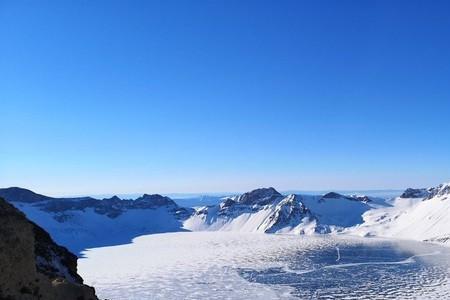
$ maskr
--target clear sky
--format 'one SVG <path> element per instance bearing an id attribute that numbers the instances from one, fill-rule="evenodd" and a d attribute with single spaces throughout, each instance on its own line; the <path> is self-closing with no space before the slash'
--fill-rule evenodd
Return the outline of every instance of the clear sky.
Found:
<path id="1" fill-rule="evenodd" d="M 110 193 L 243 191 L 262 186 L 273 186 L 279 189 L 368 189 L 434 185 L 450 179 L 450 1 L 151 1 L 0 1 L 0 187 L 21 186 L 52 195 Z"/>

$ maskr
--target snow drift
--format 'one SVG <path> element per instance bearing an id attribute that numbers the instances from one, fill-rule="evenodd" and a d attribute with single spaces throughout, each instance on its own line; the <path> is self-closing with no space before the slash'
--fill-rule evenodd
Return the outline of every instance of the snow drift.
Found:
<path id="1" fill-rule="evenodd" d="M 363 214 L 364 223 L 348 230 L 348 232 L 366 236 L 379 236 L 426 241 L 438 242 L 450 245 L 450 183 L 445 183 L 433 188 L 423 189 L 408 189 L 399 197 L 395 198 L 392 202 L 392 206 L 371 210 Z"/>

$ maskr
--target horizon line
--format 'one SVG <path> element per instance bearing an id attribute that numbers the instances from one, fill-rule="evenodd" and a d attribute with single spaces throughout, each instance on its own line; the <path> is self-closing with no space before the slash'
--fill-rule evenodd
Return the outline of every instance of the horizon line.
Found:
<path id="1" fill-rule="evenodd" d="M 57 194 L 41 192 L 28 188 L 17 186 L 11 186 L 9 187 L 2 187 L 0 189 L 17 188 L 25 189 L 41 195 L 59 198 L 71 198 L 90 197 L 94 198 L 98 197 L 98 199 L 108 197 L 118 196 L 119 198 L 126 197 L 138 197 L 147 194 L 157 194 L 169 197 L 185 196 L 181 198 L 186 198 L 189 196 L 227 196 L 238 195 L 253 191 L 254 190 L 262 188 L 270 188 L 269 186 L 252 189 L 245 191 L 239 191 L 230 192 L 232 191 L 212 192 L 165 192 L 161 193 L 155 192 L 135 192 L 113 193 L 85 193 L 63 194 Z M 363 192 L 373 192 L 377 193 L 382 192 L 400 192 L 405 190 L 407 188 L 381 188 L 373 189 L 375 188 L 365 189 L 331 189 L 333 188 L 325 189 L 287 189 L 279 190 L 273 187 L 272 187 L 280 193 L 285 194 L 305 193 L 308 194 L 320 194 L 330 192 L 336 192 L 343 193 L 350 192 L 354 193 Z"/>

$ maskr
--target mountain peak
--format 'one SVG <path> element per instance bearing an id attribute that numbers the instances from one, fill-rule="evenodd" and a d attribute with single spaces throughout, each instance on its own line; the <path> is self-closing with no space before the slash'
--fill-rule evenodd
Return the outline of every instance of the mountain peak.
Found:
<path id="1" fill-rule="evenodd" d="M 336 192 L 329 192 L 325 194 L 322 197 L 322 198 L 327 199 L 335 199 L 344 198 L 346 197 Z"/>
<path id="2" fill-rule="evenodd" d="M 437 196 L 441 197 L 442 196 L 450 195 L 450 181 L 449 183 L 445 183 L 441 184 L 436 187 L 428 189 L 429 194 L 427 198 L 425 199 L 430 199 Z"/>
<path id="3" fill-rule="evenodd" d="M 407 188 L 400 196 L 400 198 L 422 198 L 426 197 L 430 194 L 428 190 L 424 188 L 414 189 L 416 188 Z"/>
<path id="4" fill-rule="evenodd" d="M 145 204 L 145 206 L 162 206 L 173 205 L 177 206 L 175 202 L 171 199 L 168 197 L 163 196 L 158 194 L 142 194 L 144 195 L 134 200 L 134 202 L 135 206 L 140 203 L 141 204 Z"/>
<path id="5" fill-rule="evenodd" d="M 115 201 L 113 202 L 118 201 L 119 201 L 123 200 L 116 195 L 112 196 L 114 197 L 109 198 L 105 198 L 102 200 L 106 201 L 104 200 L 109 201 Z"/>
<path id="6" fill-rule="evenodd" d="M 250 191 L 241 195 L 236 198 L 236 202 L 241 203 L 239 204 L 254 205 L 252 204 L 264 205 L 274 201 L 275 200 L 283 197 L 281 194 L 272 187 L 268 187 L 270 188 L 261 188 Z"/>
<path id="7" fill-rule="evenodd" d="M 310 220 L 314 219 L 311 213 L 300 200 L 298 196 L 294 194 L 290 194 L 283 199 L 277 204 L 273 213 L 263 222 L 262 227 L 266 233 L 273 233 L 284 228 L 292 228 L 297 226 L 302 223 L 303 220 L 306 216 Z"/>
<path id="8" fill-rule="evenodd" d="M 0 189 L 0 197 L 2 197 L 8 201 L 13 201 L 20 202 L 31 203 L 53 199 L 50 197 L 38 194 L 30 190 L 18 187 L 8 187 L 10 188 L 6 188 Z"/>

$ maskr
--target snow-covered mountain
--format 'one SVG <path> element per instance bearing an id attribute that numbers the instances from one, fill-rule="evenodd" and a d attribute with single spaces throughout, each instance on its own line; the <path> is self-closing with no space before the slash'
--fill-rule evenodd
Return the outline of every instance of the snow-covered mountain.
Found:
<path id="1" fill-rule="evenodd" d="M 67 247 L 73 252 L 78 254 L 83 250 L 87 248 L 129 243 L 136 236 L 153 233 L 182 231 L 182 222 L 192 214 L 193 210 L 180 207 L 170 198 L 157 195 L 144 195 L 134 200 L 121 199 L 116 196 L 101 200 L 88 197 L 76 198 L 54 198 L 40 195 L 28 190 L 19 188 L 0 189 L 0 197 L 2 197 L 26 214 L 28 218 L 46 229 L 58 243 Z"/>
<path id="2" fill-rule="evenodd" d="M 181 231 L 227 231 L 300 234 L 331 233 L 346 233 L 367 236 L 381 236 L 444 242 L 450 241 L 450 184 L 443 184 L 433 188 L 423 189 L 407 189 L 401 196 L 388 201 L 378 198 L 354 195 L 343 195 L 333 192 L 322 195 L 283 195 L 273 188 L 261 188 L 239 195 L 223 198 L 219 204 L 193 208 L 180 207 L 172 199 L 159 195 L 144 195 L 133 200 L 121 199 L 116 196 L 100 200 L 89 197 L 73 198 L 54 198 L 37 194 L 21 188 L 0 189 L 0 195 L 26 214 L 28 218 L 40 225 L 49 232 L 56 241 L 78 254 L 84 249 L 89 248 L 129 243 L 135 237 L 146 234 Z"/>
<path id="3" fill-rule="evenodd" d="M 220 204 L 200 208 L 188 219 L 184 223 L 185 228 L 194 231 L 206 230 L 211 231 L 219 230 L 224 231 L 260 232 L 271 233 L 292 233 L 301 234 L 324 233 L 341 230 L 345 227 L 352 226 L 363 222 L 362 214 L 372 208 L 372 200 L 365 196 L 344 196 L 337 193 L 329 193 L 321 196 L 299 195 L 292 194 L 287 196 L 283 196 L 273 188 L 262 188 L 237 196 L 225 198 Z"/>
<path id="4" fill-rule="evenodd" d="M 445 183 L 433 188 L 423 189 L 407 189 L 401 196 L 394 199 L 391 207 L 386 207 L 372 210 L 367 212 L 363 215 L 364 223 L 348 230 L 349 232 L 367 236 L 380 236 L 427 241 L 432 241 L 450 244 L 450 183 Z"/>
<path id="5" fill-rule="evenodd" d="M 375 199 L 364 196 L 344 196 L 337 193 L 330 193 L 318 196 L 294 195 L 283 196 L 273 188 L 263 188 L 239 195 L 225 198 L 218 204 L 193 209 L 180 207 L 172 199 L 158 195 L 145 195 L 133 200 L 121 199 L 116 196 L 100 200 L 89 197 L 73 198 L 54 198 L 37 194 L 29 190 L 18 188 L 0 189 L 0 195 L 22 211 L 32 220 L 46 229 L 58 243 L 64 245 L 76 253 L 88 248 L 128 243 L 135 237 L 146 234 L 189 230 L 193 231 L 212 230 L 251 232 L 307 234 L 335 232 L 363 222 L 362 214 L 378 203 Z"/>

